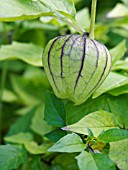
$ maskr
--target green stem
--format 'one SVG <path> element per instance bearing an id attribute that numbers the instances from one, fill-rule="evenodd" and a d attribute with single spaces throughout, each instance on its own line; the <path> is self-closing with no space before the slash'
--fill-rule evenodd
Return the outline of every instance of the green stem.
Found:
<path id="1" fill-rule="evenodd" d="M 90 39 L 94 39 L 95 38 L 94 33 L 95 22 L 96 12 L 96 8 L 97 0 L 92 0 L 91 14 L 91 20 L 90 24 L 89 37 Z"/>
<path id="2" fill-rule="evenodd" d="M 5 61 L 2 73 L 1 80 L 1 84 L 0 97 L 0 145 L 2 142 L 2 119 L 3 105 L 2 101 L 4 89 L 7 75 L 8 61 Z"/>

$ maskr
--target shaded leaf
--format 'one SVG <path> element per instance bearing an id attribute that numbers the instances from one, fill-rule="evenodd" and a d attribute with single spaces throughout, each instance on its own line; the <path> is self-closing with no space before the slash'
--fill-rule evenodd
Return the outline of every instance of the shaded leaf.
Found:
<path id="1" fill-rule="evenodd" d="M 106 143 L 117 141 L 128 138 L 128 130 L 120 129 L 110 129 L 108 130 L 103 132 L 98 136 L 98 140 L 101 142 Z"/>
<path id="2" fill-rule="evenodd" d="M 115 123 L 115 119 L 116 119 L 112 113 L 104 111 L 101 110 L 101 111 L 94 112 L 87 115 L 80 120 L 76 123 L 62 128 L 64 130 L 71 131 L 77 133 L 88 135 L 88 127 L 92 131 L 95 137 L 97 137 L 103 130 L 107 130 L 112 128 L 116 128 L 118 126 Z"/>
<path id="3" fill-rule="evenodd" d="M 106 95 L 99 96 L 98 98 L 94 99 L 90 98 L 82 104 L 77 106 L 74 106 L 74 103 L 68 101 L 65 106 L 66 118 L 66 124 L 71 124 L 75 123 L 88 114 L 92 112 L 94 112 L 101 109 L 109 112 L 110 111 L 109 106 L 107 102 L 108 95 L 104 94 Z"/>
<path id="4" fill-rule="evenodd" d="M 117 97 L 112 96 L 107 99 L 109 100 L 107 100 L 111 111 L 115 116 L 116 114 L 116 120 L 114 121 L 118 122 L 116 124 L 122 128 L 127 129 L 128 127 L 128 111 L 127 113 L 128 109 L 128 96 L 126 93 L 125 95 L 121 95 Z"/>
<path id="5" fill-rule="evenodd" d="M 64 131 L 60 129 L 56 129 L 52 131 L 46 134 L 45 133 L 45 137 L 46 137 L 51 140 L 51 141 L 56 142 L 60 139 L 66 135 L 67 135 L 67 132 Z"/>
<path id="6" fill-rule="evenodd" d="M 116 169 L 115 165 L 107 155 L 103 154 L 92 154 L 85 151 L 84 150 L 81 154 L 76 157 L 77 161 L 78 161 L 78 165 L 80 169 L 81 170 L 86 170 L 84 169 L 91 170 L 102 170 L 100 169 L 105 170 L 116 170 Z"/>
<path id="7" fill-rule="evenodd" d="M 128 77 L 121 75 L 117 73 L 111 72 L 101 86 L 94 92 L 93 97 L 94 98 L 95 98 L 106 92 L 108 92 L 110 90 L 114 89 L 118 87 L 120 87 L 124 85 L 128 84 Z"/>
<path id="8" fill-rule="evenodd" d="M 60 127 L 64 126 L 65 122 L 65 112 L 64 103 L 52 93 L 51 92 L 47 92 L 46 95 L 45 111 L 44 112 L 44 120 L 46 120 L 50 126 L 51 125 L 52 125 Z"/>
<path id="9" fill-rule="evenodd" d="M 118 168 L 122 170 L 127 170 L 128 168 L 128 139 L 123 139 L 125 140 L 122 140 L 110 143 L 110 148 L 109 155 L 112 160 L 116 163 Z"/>
<path id="10" fill-rule="evenodd" d="M 47 150 L 50 152 L 69 152 L 67 153 L 75 152 L 79 152 L 85 149 L 86 147 L 82 140 L 77 134 L 73 133 L 74 134 L 69 134 L 60 139 L 58 142 L 49 149 Z"/>
<path id="11" fill-rule="evenodd" d="M 31 65 L 38 66 L 38 67 L 42 66 L 42 54 L 43 50 L 42 48 L 38 46 L 33 44 L 22 43 L 16 42 L 14 42 L 10 45 L 2 45 L 0 49 L 0 61 L 7 60 L 14 60 L 18 59 L 22 60 L 27 63 Z"/>
<path id="12" fill-rule="evenodd" d="M 20 166 L 18 165 L 24 164 L 27 159 L 27 154 L 25 150 L 22 146 L 18 146 L 7 144 L 9 145 L 0 145 L 0 169 L 3 170 L 7 170 L 16 169 Z"/>

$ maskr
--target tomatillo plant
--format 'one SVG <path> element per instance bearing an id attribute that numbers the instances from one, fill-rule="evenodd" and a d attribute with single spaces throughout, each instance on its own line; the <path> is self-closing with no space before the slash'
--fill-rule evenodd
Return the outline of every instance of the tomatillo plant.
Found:
<path id="1" fill-rule="evenodd" d="M 92 10 L 89 37 L 87 33 L 84 33 L 82 36 L 77 34 L 65 35 L 60 36 L 50 41 L 47 45 L 44 51 L 43 58 L 43 63 L 46 74 L 51 85 L 57 97 L 64 99 L 67 98 L 72 101 L 77 105 L 81 104 L 87 100 L 92 94 L 102 83 L 110 72 L 111 64 L 111 57 L 106 47 L 101 43 L 95 40 L 94 39 L 94 28 L 96 8 L 96 0 L 92 0 Z"/>

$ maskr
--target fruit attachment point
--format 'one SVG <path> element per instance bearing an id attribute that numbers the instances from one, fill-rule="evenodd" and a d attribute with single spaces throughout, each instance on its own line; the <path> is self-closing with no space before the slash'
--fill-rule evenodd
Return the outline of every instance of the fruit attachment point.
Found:
<path id="1" fill-rule="evenodd" d="M 89 33 L 87 32 L 85 32 L 82 37 L 86 38 L 87 37 L 89 36 Z"/>

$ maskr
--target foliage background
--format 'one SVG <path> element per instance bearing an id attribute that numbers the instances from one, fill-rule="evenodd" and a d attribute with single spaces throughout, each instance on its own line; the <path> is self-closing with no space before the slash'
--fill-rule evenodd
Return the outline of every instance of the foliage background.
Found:
<path id="1" fill-rule="evenodd" d="M 42 15 L 36 14 L 36 7 L 31 11 L 27 6 L 30 2 L 35 3 L 38 1 L 21 1 L 26 5 L 26 9 L 21 6 L 17 6 L 10 10 L 8 4 L 16 0 L 6 1 L 0 1 L 2 9 L 0 13 L 0 88 L 0 170 L 9 170 L 13 169 L 22 170 L 81 170 L 85 169 L 90 170 L 109 170 L 118 169 L 127 170 L 128 168 L 128 103 L 128 13 L 128 5 L 127 0 L 98 0 L 95 33 L 96 39 L 106 45 L 110 51 L 113 59 L 112 71 L 101 87 L 93 94 L 93 98 L 89 98 L 85 103 L 79 106 L 74 106 L 72 102 L 59 100 L 55 97 L 43 69 L 42 60 L 43 49 L 49 40 L 59 35 L 73 33 L 77 32 L 74 28 L 64 22 L 48 16 L 38 17 Z M 91 0 L 75 0 L 75 6 L 77 11 L 76 18 L 79 25 L 87 31 L 89 30 Z M 34 20 L 29 20 L 25 15 L 21 16 L 15 20 L 11 15 L 20 7 L 28 13 L 32 11 L 34 15 L 29 18 Z M 66 11 L 72 14 L 74 9 L 72 6 L 72 11 Z M 85 130 L 85 121 L 88 125 Z M 64 130 L 69 130 L 77 133 L 73 133 Z M 58 8 L 62 7 L 64 11 L 64 7 L 58 5 Z M 52 13 L 45 9 L 50 15 Z M 3 14 L 6 14 L 4 19 Z M 67 14 L 64 14 L 65 19 Z M 84 135 L 78 135 L 79 133 Z"/>

